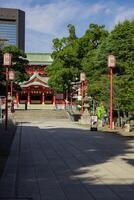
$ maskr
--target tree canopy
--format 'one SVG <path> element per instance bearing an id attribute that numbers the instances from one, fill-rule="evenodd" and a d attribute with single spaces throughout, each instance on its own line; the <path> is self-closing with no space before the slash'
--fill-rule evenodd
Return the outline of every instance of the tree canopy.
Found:
<path id="1" fill-rule="evenodd" d="M 113 72 L 113 98 L 114 108 L 117 109 L 129 111 L 134 109 L 133 98 L 134 100 L 134 34 L 134 20 L 126 20 L 126 21 L 118 23 L 111 32 L 107 31 L 104 25 L 90 24 L 88 29 L 82 37 L 78 38 L 75 32 L 75 27 L 72 25 L 68 25 L 69 36 L 61 39 L 57 38 L 53 40 L 53 46 L 54 50 L 52 54 L 53 62 L 51 66 L 46 69 L 50 78 L 49 81 L 50 86 L 57 92 L 62 92 L 69 86 L 70 82 L 75 80 L 76 77 L 79 77 L 80 72 L 85 71 L 88 82 L 88 94 L 93 98 L 99 103 L 103 101 L 107 109 L 109 105 L 109 70 L 107 64 L 108 55 L 113 54 L 116 58 L 116 67 Z"/>
<path id="2" fill-rule="evenodd" d="M 114 105 L 115 109 L 117 106 L 124 110 L 134 110 L 134 106 L 133 102 L 134 96 L 134 48 L 134 20 L 129 21 L 127 20 L 123 22 L 116 25 L 109 35 L 107 39 L 100 45 L 96 52 L 96 59 L 98 62 L 102 71 L 101 75 L 102 74 L 107 74 L 108 70 L 107 65 L 107 58 L 109 54 L 113 54 L 116 58 L 116 66 L 113 72 L 114 73 L 113 80 L 113 89 L 114 93 L 113 95 Z M 105 93 L 106 97 L 107 96 L 109 94 Z"/>
<path id="3" fill-rule="evenodd" d="M 15 82 L 18 83 L 23 81 L 27 79 L 28 77 L 26 73 L 24 65 L 28 63 L 28 60 L 26 59 L 26 55 L 23 51 L 19 49 L 15 46 L 11 45 L 7 46 L 2 46 L 1 51 L 1 65 L 2 65 L 0 69 L 1 73 L 0 74 L 0 82 L 1 88 L 4 88 L 5 82 L 5 66 L 3 66 L 3 57 L 4 53 L 11 53 L 12 55 L 12 66 L 9 66 L 9 70 L 12 69 L 15 71 Z"/>
<path id="4" fill-rule="evenodd" d="M 65 38 L 59 39 L 57 38 L 53 40 L 53 46 L 54 50 L 52 54 L 53 62 L 51 66 L 47 67 L 46 71 L 47 71 L 49 78 L 50 76 L 49 82 L 50 86 L 57 92 L 62 92 L 66 90 L 70 85 L 72 81 L 74 81 L 77 76 L 79 76 L 79 71 L 82 67 L 81 68 L 80 49 L 79 41 L 77 38 L 75 33 L 75 29 L 73 25 L 68 25 L 69 36 Z"/>

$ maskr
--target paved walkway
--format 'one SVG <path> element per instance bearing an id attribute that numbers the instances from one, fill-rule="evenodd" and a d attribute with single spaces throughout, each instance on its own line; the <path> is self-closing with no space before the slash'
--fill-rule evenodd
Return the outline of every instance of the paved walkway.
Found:
<path id="1" fill-rule="evenodd" d="M 24 119 L 25 114 L 23 112 L 19 120 L 23 121 L 18 127 L 16 135 L 12 146 L 10 155 L 6 165 L 5 171 L 0 183 L 0 197 L 10 197 L 14 198 L 22 197 L 25 199 L 31 198 L 34 200 L 109 200 L 134 200 L 134 143 L 133 139 L 128 139 L 115 135 L 96 132 L 91 132 L 86 128 L 82 128 L 78 127 L 68 120 L 63 113 L 45 113 L 49 116 L 43 116 L 43 113 L 39 113 L 33 111 L 32 113 L 28 113 Z"/>

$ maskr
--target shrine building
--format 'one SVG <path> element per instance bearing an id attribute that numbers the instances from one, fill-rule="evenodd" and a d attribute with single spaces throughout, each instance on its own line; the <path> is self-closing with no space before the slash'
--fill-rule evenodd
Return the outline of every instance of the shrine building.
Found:
<path id="1" fill-rule="evenodd" d="M 26 71 L 30 77 L 29 80 L 19 84 L 21 88 L 21 91 L 16 93 L 16 103 L 19 104 L 24 104 L 26 101 L 27 103 L 28 104 L 53 104 L 55 101 L 54 93 L 52 89 L 48 86 L 48 79 L 49 79 L 45 71 L 45 68 L 50 65 L 51 65 L 53 60 L 52 61 L 51 54 L 49 53 L 27 53 L 27 58 L 29 62 L 29 63 L 25 68 Z"/>

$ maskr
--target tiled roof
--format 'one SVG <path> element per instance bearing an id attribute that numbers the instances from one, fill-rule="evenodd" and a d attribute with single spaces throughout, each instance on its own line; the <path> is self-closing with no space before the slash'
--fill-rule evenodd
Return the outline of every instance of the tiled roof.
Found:
<path id="1" fill-rule="evenodd" d="M 30 78 L 28 81 L 24 81 L 23 83 L 20 83 L 20 87 L 25 88 L 23 87 L 36 86 L 34 85 L 39 86 L 43 86 L 49 88 L 48 83 L 48 79 L 50 78 L 46 77 L 42 77 L 37 73 L 35 72 Z M 37 78 L 39 81 L 33 79 Z M 35 80 L 32 82 L 30 81 Z M 39 82 L 40 81 L 42 82 Z"/>
<path id="2" fill-rule="evenodd" d="M 28 61 L 29 59 L 29 64 L 34 65 L 34 64 L 39 65 L 51 65 L 53 61 L 51 57 L 51 53 L 26 53 L 27 57 Z"/>

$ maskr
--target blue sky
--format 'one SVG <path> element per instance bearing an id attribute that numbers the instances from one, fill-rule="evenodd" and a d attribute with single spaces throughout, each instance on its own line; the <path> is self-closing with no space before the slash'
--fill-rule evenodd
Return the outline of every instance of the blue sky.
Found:
<path id="1" fill-rule="evenodd" d="M 71 23 L 71 24 L 75 25 L 76 29 L 76 33 L 78 37 L 82 36 L 87 29 L 90 23 L 94 23 L 101 24 L 105 25 L 108 30 L 111 30 L 119 21 L 123 21 L 125 19 L 130 19 L 134 18 L 134 0 L 114 0 L 110 1 L 106 0 L 0 0 L 0 7 L 13 8 L 24 10 L 26 15 L 26 31 L 25 35 L 26 39 L 26 52 L 52 52 L 52 39 L 57 37 L 59 38 L 68 35 L 67 29 L 67 25 Z"/>

